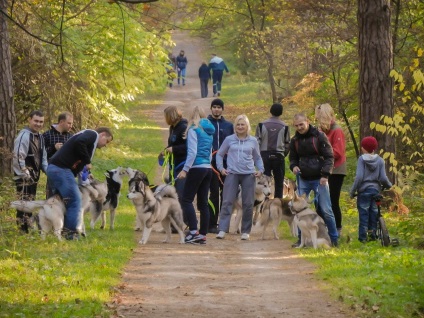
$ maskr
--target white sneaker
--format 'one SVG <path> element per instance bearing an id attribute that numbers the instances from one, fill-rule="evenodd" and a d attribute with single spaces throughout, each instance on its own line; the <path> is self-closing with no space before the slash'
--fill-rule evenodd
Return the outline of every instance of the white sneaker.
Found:
<path id="1" fill-rule="evenodd" d="M 225 232 L 223 231 L 219 231 L 219 232 L 216 236 L 217 239 L 223 239 L 225 236 Z"/>
<path id="2" fill-rule="evenodd" d="M 249 240 L 250 236 L 248 233 L 243 233 L 241 236 L 241 240 Z"/>

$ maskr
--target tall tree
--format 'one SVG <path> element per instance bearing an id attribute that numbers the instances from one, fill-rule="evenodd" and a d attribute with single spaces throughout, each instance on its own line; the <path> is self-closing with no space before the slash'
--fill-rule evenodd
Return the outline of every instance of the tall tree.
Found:
<path id="1" fill-rule="evenodd" d="M 393 117 L 393 84 L 390 76 L 390 72 L 393 66 L 393 52 L 391 32 L 391 23 L 390 0 L 358 0 L 359 49 L 360 67 L 359 93 L 360 97 L 360 137 L 371 135 L 376 136 L 379 141 L 379 146 L 387 152 L 395 153 L 395 145 L 394 138 L 388 134 L 383 134 L 371 129 L 371 124 L 380 122 L 382 115 Z"/>
<path id="2" fill-rule="evenodd" d="M 6 0 L 0 0 L 0 83 L 0 177 L 8 176 L 11 172 L 11 166 L 12 158 L 11 151 L 15 137 L 16 123 L 14 108 L 13 93 L 12 76 L 11 59 L 9 41 L 9 37 L 6 18 L 2 13 L 6 11 Z"/>

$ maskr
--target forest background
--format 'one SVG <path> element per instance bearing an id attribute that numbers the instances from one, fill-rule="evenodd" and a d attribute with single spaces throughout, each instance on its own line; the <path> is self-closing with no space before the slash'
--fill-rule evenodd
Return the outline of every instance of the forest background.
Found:
<path id="1" fill-rule="evenodd" d="M 422 209 L 424 188 L 423 171 L 423 71 L 424 4 L 421 0 L 393 1 L 248 1 L 201 0 L 197 1 L 161 1 L 139 4 L 103 0 L 48 2 L 34 0 L 18 1 L 0 0 L 0 56 L 2 62 L 0 66 L 0 132 L 2 191 L 1 210 L 6 211 L 11 197 L 10 162 L 14 136 L 26 123 L 26 117 L 32 109 L 44 109 L 47 125 L 56 122 L 58 112 L 67 110 L 74 114 L 75 130 L 103 125 L 113 126 L 116 130 L 131 120 L 124 113 L 143 98 L 144 94 L 160 94 L 165 89 L 167 56 L 173 45 L 170 32 L 176 28 L 187 31 L 206 40 L 231 68 L 231 77 L 243 83 L 251 83 L 255 97 L 236 105 L 257 119 L 263 117 L 272 101 L 281 101 L 287 110 L 308 112 L 312 116 L 315 104 L 329 102 L 337 111 L 339 122 L 344 127 L 347 138 L 350 170 L 354 169 L 359 150 L 358 141 L 363 135 L 374 134 L 380 141 L 381 151 L 391 177 L 409 209 L 409 215 L 394 215 L 397 233 L 410 246 L 420 249 L 424 246 Z M 384 65 L 390 66 L 387 72 L 366 67 Z M 344 184 L 351 184 L 352 173 Z M 370 51 L 387 53 L 369 55 Z"/>

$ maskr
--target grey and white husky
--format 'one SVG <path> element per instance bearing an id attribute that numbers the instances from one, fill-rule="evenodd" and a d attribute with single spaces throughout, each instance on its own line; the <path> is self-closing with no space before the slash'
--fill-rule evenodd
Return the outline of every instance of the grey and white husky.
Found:
<path id="1" fill-rule="evenodd" d="M 139 243 L 142 244 L 146 244 L 149 238 L 154 223 L 161 222 L 162 226 L 166 233 L 166 238 L 164 242 L 170 242 L 171 238 L 171 223 L 177 231 L 180 237 L 180 243 L 184 243 L 184 235 L 183 230 L 184 226 L 182 209 L 179 203 L 175 187 L 166 184 L 158 186 L 155 193 L 142 180 L 137 182 L 132 183 L 127 196 L 133 203 L 137 212 L 137 217 L 143 229 L 142 237 Z"/>

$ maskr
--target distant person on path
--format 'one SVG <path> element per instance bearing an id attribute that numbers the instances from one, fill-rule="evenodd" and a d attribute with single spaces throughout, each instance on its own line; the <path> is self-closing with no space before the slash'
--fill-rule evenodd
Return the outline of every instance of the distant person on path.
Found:
<path id="1" fill-rule="evenodd" d="M 180 204 L 182 204 L 183 191 L 185 183 L 185 179 L 175 179 L 182 170 L 186 161 L 187 153 L 187 145 L 185 137 L 185 133 L 187 129 L 187 119 L 182 117 L 182 112 L 175 106 L 168 106 L 164 111 L 165 122 L 169 125 L 169 134 L 167 147 L 164 150 L 160 155 L 165 156 L 163 155 L 170 154 L 169 165 L 169 182 L 175 181 L 174 187 L 175 186 L 178 196 Z"/>
<path id="2" fill-rule="evenodd" d="M 209 63 L 209 69 L 212 70 L 213 93 L 213 97 L 222 95 L 221 94 L 221 84 L 224 70 L 228 73 L 230 72 L 229 71 L 225 63 L 222 58 L 218 57 L 216 54 L 212 54 L 212 57 Z"/>
<path id="3" fill-rule="evenodd" d="M 73 135 L 70 131 L 73 125 L 73 115 L 68 112 L 62 112 L 58 117 L 58 123 L 51 125 L 51 128 L 42 135 L 44 139 L 45 146 L 47 154 L 47 160 L 49 161 L 52 156 L 57 152 L 69 138 Z M 46 198 L 50 198 L 52 191 L 47 180 L 46 191 Z"/>
<path id="4" fill-rule="evenodd" d="M 90 170 L 91 164 L 96 148 L 100 148 L 105 147 L 108 143 L 112 141 L 113 137 L 112 133 L 109 128 L 104 127 L 100 127 L 95 130 L 86 129 L 75 134 L 62 146 L 50 160 L 50 163 L 47 169 L 47 175 L 53 190 L 59 193 L 65 202 L 66 210 L 64 225 L 64 230 L 68 233 L 64 236 L 68 239 L 78 239 L 78 231 L 77 227 L 80 223 L 81 195 L 75 177 L 82 171 L 85 165 Z"/>
<path id="5" fill-rule="evenodd" d="M 201 93 L 201 98 L 206 98 L 208 95 L 208 85 L 209 81 L 211 78 L 210 70 L 206 63 L 207 62 L 202 62 L 202 64 L 199 69 L 198 73 L 200 81 Z"/>
<path id="6" fill-rule="evenodd" d="M 325 134 L 310 124 L 308 119 L 305 114 L 295 114 L 293 122 L 296 132 L 290 143 L 290 151 L 289 155 L 290 161 L 290 168 L 296 176 L 298 183 L 298 191 L 300 195 L 304 194 L 308 195 L 313 191 L 318 204 L 317 212 L 323 219 L 327 227 L 330 238 L 333 246 L 338 246 L 338 235 L 334 215 L 332 210 L 329 190 L 328 179 L 332 172 L 334 161 L 333 150 Z M 300 245 L 300 234 L 299 239 L 292 247 L 296 247 Z"/>
<path id="7" fill-rule="evenodd" d="M 210 185 L 209 208 L 210 217 L 209 228 L 209 233 L 217 233 L 218 218 L 220 213 L 222 198 L 223 184 L 225 180 L 225 176 L 221 175 L 217 167 L 216 158 L 216 154 L 227 136 L 234 134 L 234 130 L 233 123 L 226 120 L 222 115 L 224 108 L 224 102 L 220 99 L 214 99 L 211 103 L 211 113 L 208 118 L 215 128 L 215 132 L 213 135 L 213 154 L 212 161 L 213 173 Z M 224 168 L 227 168 L 226 157 L 224 155 L 223 162 Z"/>
<path id="8" fill-rule="evenodd" d="M 270 111 L 272 117 L 258 124 L 256 131 L 256 136 L 258 140 L 265 171 L 264 172 L 265 175 L 274 177 L 274 185 L 275 189 L 274 194 L 274 198 L 282 198 L 283 194 L 283 187 L 285 172 L 285 158 L 289 152 L 290 136 L 289 127 L 279 118 L 283 112 L 283 106 L 279 103 L 275 103 L 271 106 Z"/>
<path id="9" fill-rule="evenodd" d="M 181 50 L 179 55 L 176 58 L 176 62 L 178 77 L 178 85 L 180 85 L 181 81 L 183 86 L 185 85 L 186 77 L 186 67 L 188 63 L 188 61 L 185 55 L 185 54 L 184 50 Z"/>
<path id="10" fill-rule="evenodd" d="M 385 170 L 385 165 L 384 161 L 379 155 L 375 153 L 378 147 L 377 141 L 373 136 L 369 136 L 362 139 L 361 144 L 361 149 L 363 154 L 359 157 L 357 165 L 355 181 L 350 191 L 350 196 L 352 199 L 356 193 L 357 195 L 357 207 L 359 214 L 358 240 L 363 243 L 365 243 L 369 240 L 376 240 L 377 218 L 378 209 L 374 197 L 382 191 L 382 188 L 391 188 L 392 184 L 387 177 Z"/>
<path id="11" fill-rule="evenodd" d="M 13 161 L 13 169 L 16 180 L 16 189 L 21 200 L 33 201 L 36 197 L 37 186 L 40 176 L 41 171 L 46 172 L 48 164 L 47 159 L 47 154 L 45 149 L 43 137 L 40 133 L 44 123 L 44 116 L 41 111 L 35 110 L 30 113 L 28 119 L 28 126 L 20 131 L 14 142 Z M 29 233 L 29 219 L 33 214 L 17 210 L 16 217 L 17 224 L 22 232 Z"/>
<path id="12" fill-rule="evenodd" d="M 249 240 L 252 224 L 256 182 L 255 178 L 262 175 L 264 168 L 257 139 L 249 134 L 251 129 L 249 120 L 245 114 L 236 117 L 234 122 L 235 130 L 235 134 L 228 136 L 222 144 L 216 156 L 216 160 L 218 168 L 222 175 L 226 177 L 223 190 L 223 199 L 219 223 L 219 232 L 216 237 L 218 239 L 223 239 L 229 230 L 233 204 L 239 192 L 239 186 L 241 186 L 242 206 L 243 211 L 241 229 L 241 240 Z M 227 154 L 227 168 L 224 168 L 224 158 Z"/>
<path id="13" fill-rule="evenodd" d="M 315 116 L 318 122 L 319 127 L 326 135 L 333 149 L 334 161 L 334 165 L 332 173 L 329 177 L 329 186 L 332 209 L 334 214 L 337 229 L 340 238 L 342 227 L 342 215 L 339 200 L 344 178 L 347 174 L 346 153 L 346 142 L 344 133 L 341 127 L 336 122 L 334 111 L 329 104 L 323 104 L 315 107 Z"/>
<path id="14" fill-rule="evenodd" d="M 187 143 L 187 159 L 183 169 L 178 175 L 179 180 L 187 177 L 183 192 L 182 207 L 185 219 L 188 223 L 189 231 L 185 238 L 185 243 L 202 244 L 206 244 L 206 236 L 208 231 L 209 225 L 208 195 L 212 174 L 211 163 L 211 159 L 213 136 L 215 129 L 209 120 L 205 118 L 204 112 L 196 105 L 191 115 L 186 133 Z M 197 196 L 197 207 L 200 213 L 200 228 L 198 231 L 196 213 L 193 204 L 196 194 Z"/>

